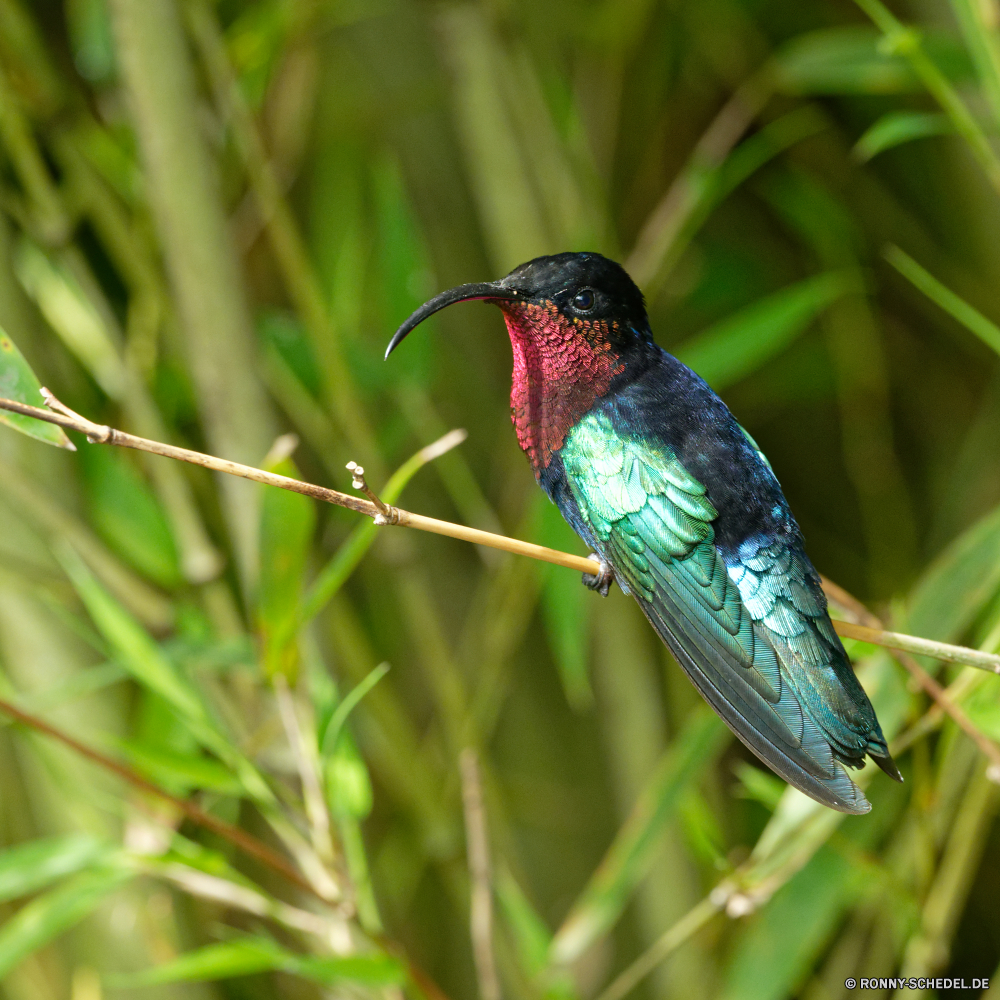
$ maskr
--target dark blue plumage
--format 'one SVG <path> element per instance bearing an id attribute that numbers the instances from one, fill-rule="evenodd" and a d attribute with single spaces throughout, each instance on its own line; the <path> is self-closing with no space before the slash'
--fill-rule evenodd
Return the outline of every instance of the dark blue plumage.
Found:
<path id="1" fill-rule="evenodd" d="M 611 575 L 632 596 L 700 691 L 740 739 L 788 781 L 820 801 L 845 812 L 866 812 L 871 806 L 840 765 L 862 767 L 868 754 L 892 777 L 899 778 L 873 710 L 830 623 L 818 575 L 805 554 L 802 536 L 768 462 L 722 401 L 701 378 L 654 343 L 639 290 L 618 265 L 596 254 L 563 254 L 530 262 L 497 282 L 459 288 L 434 298 L 399 329 L 389 351 L 425 316 L 457 300 L 483 298 L 503 308 L 514 351 L 513 419 L 538 481 L 574 529 L 599 556 L 607 571 L 587 584 L 605 592 Z"/>

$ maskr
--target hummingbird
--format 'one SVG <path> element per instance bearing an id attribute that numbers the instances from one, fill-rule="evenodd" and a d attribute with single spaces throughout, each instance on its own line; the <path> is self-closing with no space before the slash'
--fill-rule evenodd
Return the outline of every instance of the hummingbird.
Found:
<path id="1" fill-rule="evenodd" d="M 584 575 L 583 583 L 606 597 L 613 580 L 636 600 L 644 615 L 704 698 L 740 740 L 779 776 L 814 799 L 842 813 L 865 814 L 872 806 L 844 768 L 862 768 L 868 755 L 891 778 L 902 781 L 872 706 L 831 623 L 819 576 L 805 552 L 803 536 L 767 458 L 720 398 L 701 377 L 654 342 L 642 293 L 620 265 L 595 252 L 569 252 L 532 259 L 497 281 L 462 285 L 432 297 L 401 325 L 387 347 L 386 358 L 425 318 L 454 303 L 480 299 L 502 310 L 513 351 L 511 413 L 514 430 L 539 485 L 600 562 L 600 572 Z"/>

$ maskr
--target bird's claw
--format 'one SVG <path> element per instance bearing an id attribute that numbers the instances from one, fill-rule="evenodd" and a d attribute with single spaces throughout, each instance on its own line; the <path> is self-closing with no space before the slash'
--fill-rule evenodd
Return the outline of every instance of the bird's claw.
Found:
<path id="1" fill-rule="evenodd" d="M 591 558 L 597 559 L 600 563 L 600 571 L 595 574 L 583 573 L 582 578 L 583 584 L 590 589 L 596 591 L 603 597 L 607 597 L 611 586 L 615 579 L 613 570 L 610 564 L 608 563 L 596 553 L 591 553 Z"/>

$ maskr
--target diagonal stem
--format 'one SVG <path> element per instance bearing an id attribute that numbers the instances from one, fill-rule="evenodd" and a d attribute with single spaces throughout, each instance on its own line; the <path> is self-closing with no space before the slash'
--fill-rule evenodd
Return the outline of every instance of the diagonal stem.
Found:
<path id="1" fill-rule="evenodd" d="M 823 578 L 823 586 L 831 598 L 865 624 L 836 623 L 847 628 L 838 628 L 839 634 L 870 642 L 869 635 L 876 635 L 889 640 L 878 643 L 892 649 L 897 660 L 932 699 L 940 710 L 948 715 L 969 736 L 991 764 L 990 773 L 1000 775 L 1000 747 L 981 732 L 942 686 L 904 650 L 920 653 L 997 672 L 994 662 L 1000 658 L 973 650 L 966 650 L 968 657 L 959 662 L 943 655 L 941 648 L 947 645 L 881 631 L 882 622 L 850 593 Z M 910 641 L 905 645 L 896 642 L 901 637 Z M 983 658 L 983 663 L 972 662 L 978 657 Z M 924 650 L 918 648 L 922 643 L 928 647 Z"/>
<path id="2" fill-rule="evenodd" d="M 51 410 L 0 397 L 0 409 L 39 419 L 85 435 L 93 443 L 106 443 L 166 457 L 295 492 L 325 502 L 350 509 L 375 519 L 383 514 L 372 501 L 191 450 L 144 438 L 93 422 L 70 410 L 48 393 Z M 524 541 L 391 507 L 395 524 L 446 536 L 546 562 L 592 575 L 601 571 L 599 561 Z M 860 626 L 835 619 L 833 623 L 839 634 L 862 639 L 872 644 L 972 666 L 1000 674 L 1000 656 L 903 634 L 885 632 L 878 621 L 865 609 L 866 621 L 879 625 L 858 631 Z M 829 597 L 847 609 L 858 603 L 829 580 L 822 581 Z"/>
<path id="3" fill-rule="evenodd" d="M 481 776 L 476 750 L 468 746 L 460 755 L 460 767 L 467 842 L 468 867 L 471 880 L 470 927 L 480 1000 L 500 1000 L 501 993 L 493 950 L 491 870 Z"/>
<path id="4" fill-rule="evenodd" d="M 123 764 L 86 745 L 34 715 L 26 712 L 6 700 L 0 699 L 0 711 L 24 725 L 60 742 L 88 760 L 117 775 L 134 787 L 170 803 L 194 823 L 215 833 L 249 856 L 253 857 L 284 877 L 299 889 L 318 896 L 315 890 L 288 861 L 265 844 L 243 830 L 223 821 L 204 811 L 190 801 L 178 798 L 155 785 Z"/>
<path id="5" fill-rule="evenodd" d="M 175 797 L 144 778 L 128 767 L 79 741 L 34 715 L 24 711 L 8 701 L 0 698 L 0 711 L 22 724 L 61 743 L 88 760 L 117 775 L 134 787 L 171 804 L 195 824 L 215 833 L 249 856 L 254 858 L 284 877 L 298 888 L 328 903 L 306 879 L 284 858 L 264 843 L 240 828 L 214 817 L 189 801 Z M 380 934 L 373 938 L 387 951 L 399 958 L 406 965 L 409 976 L 428 1000 L 448 1000 L 447 996 L 423 970 L 409 959 L 397 943 Z M 203 879 L 212 877 L 198 871 L 197 876 Z"/>

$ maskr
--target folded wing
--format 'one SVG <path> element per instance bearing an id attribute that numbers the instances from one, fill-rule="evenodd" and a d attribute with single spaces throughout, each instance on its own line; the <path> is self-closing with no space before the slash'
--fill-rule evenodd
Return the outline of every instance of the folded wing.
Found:
<path id="1" fill-rule="evenodd" d="M 714 543 L 715 510 L 701 485 L 665 445 L 640 439 L 623 440 L 600 411 L 594 411 L 575 426 L 561 452 L 569 487 L 604 556 L 703 696 L 744 743 L 792 785 L 835 809 L 864 814 L 871 806 L 846 772 L 843 763 L 860 766 L 869 752 L 892 774 L 892 765 L 870 703 L 858 683 L 829 620 L 817 576 L 800 548 L 782 539 L 751 539 L 725 558 Z"/>

